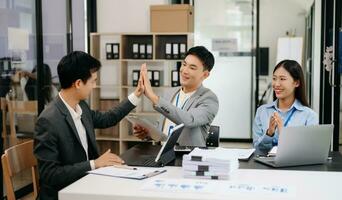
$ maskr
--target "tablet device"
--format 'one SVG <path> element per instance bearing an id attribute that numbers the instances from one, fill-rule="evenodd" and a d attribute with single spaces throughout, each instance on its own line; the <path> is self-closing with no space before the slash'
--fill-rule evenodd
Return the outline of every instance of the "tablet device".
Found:
<path id="1" fill-rule="evenodd" d="M 157 128 L 149 121 L 145 119 L 137 117 L 138 116 L 126 116 L 126 118 L 134 127 L 134 125 L 138 125 L 148 130 L 150 137 L 155 141 L 160 141 L 161 139 L 162 133 L 163 135 L 162 131 Z"/>

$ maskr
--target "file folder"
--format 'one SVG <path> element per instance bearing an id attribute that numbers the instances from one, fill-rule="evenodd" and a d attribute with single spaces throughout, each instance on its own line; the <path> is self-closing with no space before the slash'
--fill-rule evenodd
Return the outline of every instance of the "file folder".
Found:
<path id="1" fill-rule="evenodd" d="M 175 59 L 179 59 L 179 47 L 178 43 L 173 43 L 172 46 L 172 58 Z"/>
<path id="2" fill-rule="evenodd" d="M 171 77 L 171 86 L 174 87 L 180 86 L 179 75 L 179 74 L 178 70 L 172 70 Z"/>
<path id="3" fill-rule="evenodd" d="M 133 86 L 137 86 L 138 84 L 140 74 L 140 70 L 133 70 L 132 73 L 132 84 Z"/>
<path id="4" fill-rule="evenodd" d="M 134 59 L 138 59 L 139 57 L 139 44 L 137 43 L 133 43 L 132 48 L 133 57 Z"/>
<path id="5" fill-rule="evenodd" d="M 153 73 L 153 77 L 152 86 L 157 87 L 161 86 L 160 85 L 160 71 L 158 70 L 154 70 Z"/>
<path id="6" fill-rule="evenodd" d="M 147 44 L 146 47 L 146 58 L 148 59 L 152 59 L 152 44 Z"/>
<path id="7" fill-rule="evenodd" d="M 112 43 L 106 43 L 106 59 L 109 60 L 113 59 L 112 47 Z"/>
<path id="8" fill-rule="evenodd" d="M 139 51 L 140 59 L 146 59 L 146 45 L 144 44 L 139 44 Z"/>
<path id="9" fill-rule="evenodd" d="M 147 71 L 148 79 L 150 80 L 151 86 L 153 82 L 153 71 L 149 70 Z"/>
<path id="10" fill-rule="evenodd" d="M 171 59 L 172 58 L 172 54 L 171 56 L 172 52 L 172 44 L 170 43 L 166 43 L 165 46 L 165 59 Z"/>
<path id="11" fill-rule="evenodd" d="M 112 49 L 113 59 L 119 59 L 119 43 L 113 43 L 112 45 Z"/>
<path id="12" fill-rule="evenodd" d="M 187 44 L 183 43 L 178 44 L 180 45 L 180 49 L 179 47 L 180 51 L 179 49 L 180 59 L 185 59 L 186 55 L 186 51 L 187 53 L 186 49 L 186 45 Z"/>

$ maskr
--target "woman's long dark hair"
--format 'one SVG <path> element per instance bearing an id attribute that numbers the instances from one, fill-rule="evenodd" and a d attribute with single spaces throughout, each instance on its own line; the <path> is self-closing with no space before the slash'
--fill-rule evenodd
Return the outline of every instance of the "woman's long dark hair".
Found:
<path id="1" fill-rule="evenodd" d="M 299 100 L 300 101 L 302 105 L 309 107 L 305 92 L 305 85 L 304 76 L 302 68 L 299 63 L 293 60 L 283 60 L 276 65 L 273 71 L 273 75 L 278 68 L 283 67 L 286 71 L 290 73 L 291 77 L 296 81 L 299 81 L 299 86 L 295 88 L 295 98 Z"/>
<path id="2" fill-rule="evenodd" d="M 52 95 L 51 97 L 52 91 L 52 80 L 51 71 L 50 67 L 46 64 L 44 64 L 43 67 L 43 82 L 44 86 L 42 89 L 41 93 L 43 96 L 45 105 L 49 103 L 52 99 Z M 38 95 L 37 90 L 37 80 L 35 79 L 29 78 L 26 85 L 25 86 L 25 91 L 29 100 L 37 100 Z M 36 65 L 32 71 L 32 73 L 35 73 L 37 69 L 36 70 Z"/>

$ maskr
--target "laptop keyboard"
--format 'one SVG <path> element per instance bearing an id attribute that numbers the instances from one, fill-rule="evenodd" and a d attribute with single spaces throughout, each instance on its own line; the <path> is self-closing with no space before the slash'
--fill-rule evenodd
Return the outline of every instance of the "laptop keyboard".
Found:
<path id="1" fill-rule="evenodd" d="M 169 152 L 163 153 L 158 162 L 155 162 L 156 156 L 154 155 L 141 155 L 138 157 L 131 159 L 129 159 L 125 160 L 126 164 L 130 166 L 134 166 L 153 167 L 162 167 L 170 162 L 175 159 L 175 155 L 173 151 L 170 150 Z"/>
<path id="2" fill-rule="evenodd" d="M 138 159 L 129 161 L 127 164 L 132 166 L 136 166 L 153 167 L 161 167 L 161 163 L 157 162 L 155 162 L 155 158 L 157 157 L 154 156 L 145 156 L 142 158 Z"/>
<path id="3" fill-rule="evenodd" d="M 143 164 L 143 166 L 150 167 L 160 167 L 160 163 L 155 162 L 155 158 L 153 157 L 150 158 L 145 160 Z"/>

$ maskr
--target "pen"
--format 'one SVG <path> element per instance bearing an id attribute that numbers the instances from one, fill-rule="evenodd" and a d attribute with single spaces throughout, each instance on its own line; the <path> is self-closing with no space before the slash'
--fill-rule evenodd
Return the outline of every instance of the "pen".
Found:
<path id="1" fill-rule="evenodd" d="M 129 167 L 125 165 L 113 165 L 113 167 L 123 169 L 133 170 L 137 170 L 137 168 L 133 167 Z"/>
<path id="2" fill-rule="evenodd" d="M 143 176 L 147 178 L 160 174 L 164 172 L 166 172 L 166 170 L 159 170 L 161 171 L 157 170 L 155 171 L 154 171 L 150 173 L 143 175 Z"/>

